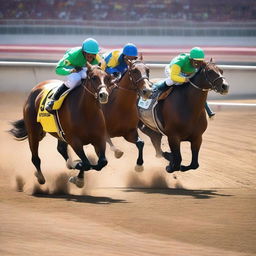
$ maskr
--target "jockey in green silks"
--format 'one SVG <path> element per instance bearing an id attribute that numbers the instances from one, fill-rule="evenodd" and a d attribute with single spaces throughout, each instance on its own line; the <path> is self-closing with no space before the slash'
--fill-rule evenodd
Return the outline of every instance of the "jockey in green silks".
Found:
<path id="1" fill-rule="evenodd" d="M 81 79 L 85 79 L 87 76 L 87 72 L 86 63 L 88 62 L 93 65 L 99 64 L 101 57 L 98 55 L 99 51 L 99 45 L 97 41 L 92 38 L 88 38 L 83 42 L 82 47 L 77 47 L 69 49 L 58 63 L 56 69 L 56 74 L 66 76 L 66 80 L 56 91 L 52 97 L 52 100 L 48 102 L 47 107 L 46 105 L 46 110 L 51 113 L 55 101 L 59 99 L 62 94 L 69 89 L 71 90 L 80 85 L 81 83 Z"/>
<path id="2" fill-rule="evenodd" d="M 197 72 L 200 67 L 202 66 L 205 56 L 204 52 L 201 48 L 197 47 L 195 47 L 190 50 L 190 53 L 182 53 L 179 55 L 173 58 L 171 62 L 165 67 L 165 71 L 167 78 L 162 82 L 154 84 L 153 87 L 156 89 L 162 90 L 168 86 L 170 86 L 174 84 L 177 85 L 182 84 L 189 81 L 189 77 L 190 77 Z M 205 106 L 205 108 L 209 117 L 210 118 L 214 116 L 215 114 L 210 108 L 206 101 Z"/>
<path id="3" fill-rule="evenodd" d="M 116 77 L 119 78 L 124 74 L 128 67 L 128 61 L 131 61 L 138 58 L 138 51 L 137 47 L 133 44 L 131 43 L 127 43 L 123 48 L 122 50 L 114 50 L 109 53 L 107 53 L 103 55 L 104 61 L 101 66 L 103 70 L 105 70 L 107 73 L 112 74 Z"/>

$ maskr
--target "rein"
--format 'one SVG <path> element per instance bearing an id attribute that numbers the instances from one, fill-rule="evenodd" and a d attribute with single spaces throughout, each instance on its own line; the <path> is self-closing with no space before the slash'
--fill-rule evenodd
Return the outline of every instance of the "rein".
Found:
<path id="1" fill-rule="evenodd" d="M 149 81 L 151 83 L 149 80 L 149 77 L 146 75 L 144 75 L 139 78 L 138 78 L 135 82 L 131 74 L 131 68 L 128 68 L 127 73 L 128 71 L 129 78 L 132 84 L 133 84 L 133 88 L 124 88 L 120 87 L 117 85 L 118 88 L 123 90 L 132 91 L 138 92 L 138 83 L 143 80 L 145 79 Z M 128 61 L 133 65 L 139 62 L 139 63 L 143 63 L 139 61 L 136 61 L 132 63 L 132 61 Z"/>
<path id="2" fill-rule="evenodd" d="M 88 80 L 89 82 L 88 78 L 86 83 L 83 84 L 83 85 L 84 88 L 87 92 L 93 96 L 96 101 L 98 98 L 98 93 L 97 92 L 93 92 L 88 89 L 86 85 L 89 83 Z M 100 84 L 97 89 L 98 89 L 98 91 L 102 88 L 107 86 L 104 84 Z"/>

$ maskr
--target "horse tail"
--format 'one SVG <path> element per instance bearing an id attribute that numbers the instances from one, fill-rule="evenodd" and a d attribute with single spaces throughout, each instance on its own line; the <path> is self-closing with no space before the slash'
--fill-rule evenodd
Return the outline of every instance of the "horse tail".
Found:
<path id="1" fill-rule="evenodd" d="M 15 121 L 11 123 L 13 127 L 9 132 L 11 134 L 16 138 L 14 139 L 21 141 L 27 139 L 28 136 L 27 129 L 26 130 L 24 119 L 20 119 L 20 120 Z"/>

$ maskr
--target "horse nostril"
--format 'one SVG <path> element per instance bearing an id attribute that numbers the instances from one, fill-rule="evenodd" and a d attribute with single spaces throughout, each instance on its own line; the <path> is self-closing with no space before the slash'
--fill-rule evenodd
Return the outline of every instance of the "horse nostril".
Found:
<path id="1" fill-rule="evenodd" d="M 228 91 L 229 89 L 229 85 L 225 84 L 224 85 L 223 83 L 222 88 L 224 91 Z"/>

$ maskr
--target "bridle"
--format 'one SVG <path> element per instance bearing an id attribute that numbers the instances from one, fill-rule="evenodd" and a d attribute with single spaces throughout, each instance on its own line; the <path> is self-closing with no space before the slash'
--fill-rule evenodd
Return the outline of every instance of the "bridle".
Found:
<path id="1" fill-rule="evenodd" d="M 136 80 L 135 81 L 133 75 L 132 77 L 132 72 L 131 70 L 133 66 L 137 63 L 143 63 L 141 64 L 145 65 L 144 63 L 138 60 L 134 61 L 128 60 L 128 61 L 131 65 L 129 66 L 127 71 L 128 73 L 129 78 L 131 82 L 132 88 L 122 88 L 118 86 L 118 88 L 125 90 L 134 91 L 138 92 L 139 88 L 138 87 L 138 83 L 141 81 L 146 79 L 150 84 L 149 78 L 147 74 L 143 75 Z"/>
<path id="2" fill-rule="evenodd" d="M 95 86 L 93 84 L 93 79 L 92 81 L 91 77 L 88 76 L 83 84 L 84 89 L 97 100 L 98 100 L 98 96 L 99 98 L 98 94 L 99 92 L 102 88 L 106 88 L 107 92 L 108 90 L 108 89 L 106 85 L 107 84 L 102 83 L 104 84 L 100 84 L 96 89 Z M 95 91 L 91 91 L 88 87 L 88 84 L 91 83 L 92 87 L 94 90 Z"/>
<path id="3" fill-rule="evenodd" d="M 189 82 L 193 87 L 202 91 L 209 92 L 207 91 L 215 90 L 215 91 L 217 90 L 217 86 L 213 84 L 218 80 L 220 79 L 224 79 L 225 77 L 221 75 L 220 75 L 217 77 L 212 81 L 208 78 L 206 70 L 206 66 L 207 67 L 209 63 L 203 68 L 199 69 L 197 73 L 192 77 L 194 77 L 199 73 L 200 73 L 202 70 L 205 78 L 205 79 L 207 82 L 211 87 L 209 88 L 202 88 L 198 86 L 194 83 L 190 80 L 192 79 L 188 79 Z"/>

